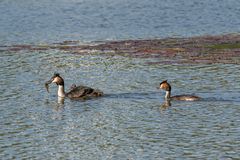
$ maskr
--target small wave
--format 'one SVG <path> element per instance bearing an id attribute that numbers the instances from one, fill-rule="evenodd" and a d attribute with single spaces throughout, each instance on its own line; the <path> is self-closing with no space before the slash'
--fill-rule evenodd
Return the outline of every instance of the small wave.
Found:
<path id="1" fill-rule="evenodd" d="M 114 98 L 120 99 L 118 98 L 127 99 L 156 99 L 156 96 L 160 93 L 156 92 L 131 92 L 127 93 L 117 93 L 109 94 L 105 94 L 105 97 L 109 98 L 113 98 L 116 99 Z"/>

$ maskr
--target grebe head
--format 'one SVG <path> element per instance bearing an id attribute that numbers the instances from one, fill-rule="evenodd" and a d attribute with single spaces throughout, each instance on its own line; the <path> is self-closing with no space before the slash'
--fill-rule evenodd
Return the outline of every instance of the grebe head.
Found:
<path id="1" fill-rule="evenodd" d="M 56 83 L 58 86 L 58 96 L 61 97 L 65 97 L 64 85 L 64 81 L 62 77 L 59 75 L 61 74 L 55 73 L 49 81 L 45 82 L 45 87 L 49 93 L 48 87 L 49 89 L 49 84 L 54 83 Z"/>
<path id="2" fill-rule="evenodd" d="M 167 91 L 171 91 L 171 87 L 169 83 L 168 84 L 167 80 L 163 81 L 162 81 L 159 86 L 159 88 L 164 90 Z"/>
<path id="3" fill-rule="evenodd" d="M 46 82 L 46 84 L 55 83 L 58 85 L 60 85 L 64 86 L 64 81 L 62 77 L 61 77 L 59 73 L 54 73 L 54 74 L 50 80 Z"/>

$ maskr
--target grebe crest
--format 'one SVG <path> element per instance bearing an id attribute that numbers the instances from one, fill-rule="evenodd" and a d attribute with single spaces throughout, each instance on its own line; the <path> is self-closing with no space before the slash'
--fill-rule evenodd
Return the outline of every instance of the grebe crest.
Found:
<path id="1" fill-rule="evenodd" d="M 165 80 L 161 82 L 160 85 L 160 89 L 162 89 L 166 91 L 171 91 L 171 87 L 169 83 L 168 84 L 167 80 Z"/>
<path id="2" fill-rule="evenodd" d="M 64 86 L 64 81 L 62 77 L 61 77 L 59 73 L 54 73 L 54 76 L 50 79 L 52 79 L 52 83 L 57 83 L 55 84 L 60 85 Z"/>

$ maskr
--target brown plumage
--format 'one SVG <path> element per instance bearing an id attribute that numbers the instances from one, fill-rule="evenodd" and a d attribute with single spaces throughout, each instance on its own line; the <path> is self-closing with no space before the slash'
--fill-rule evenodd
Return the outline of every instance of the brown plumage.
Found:
<path id="1" fill-rule="evenodd" d="M 71 90 L 67 93 L 66 94 L 67 97 L 72 98 L 79 98 L 94 97 L 98 97 L 103 95 L 103 92 L 97 89 L 95 89 L 85 86 L 77 86 Z"/>

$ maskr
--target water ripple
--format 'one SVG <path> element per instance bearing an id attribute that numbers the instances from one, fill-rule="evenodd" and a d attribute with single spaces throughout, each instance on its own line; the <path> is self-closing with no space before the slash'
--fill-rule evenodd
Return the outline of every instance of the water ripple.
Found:
<path id="1" fill-rule="evenodd" d="M 185 159 L 228 158 L 239 158 L 238 148 L 239 118 L 239 85 L 240 80 L 237 74 L 239 65 L 227 64 L 203 65 L 199 64 L 190 66 L 184 65 L 146 65 L 146 60 L 119 56 L 91 54 L 87 55 L 75 55 L 53 50 L 44 52 L 28 52 L 19 54 L 6 52 L 0 55 L 3 63 L 0 64 L 1 72 L 0 120 L 1 124 L 0 137 L 0 155 L 6 159 L 117 159 L 161 159 L 168 158 L 172 159 L 181 158 Z M 87 101 L 77 101 L 65 99 L 64 104 L 58 104 L 55 85 L 50 85 L 50 93 L 47 93 L 44 87 L 44 82 L 49 79 L 56 70 L 65 78 L 67 88 L 73 83 L 88 85 L 101 89 L 106 93 L 106 97 Z M 184 102 L 172 101 L 170 106 L 164 108 L 160 105 L 164 102 L 164 92 L 156 89 L 160 82 L 167 78 L 172 85 L 173 94 L 193 93 L 203 97 L 203 101 L 193 102 Z"/>

